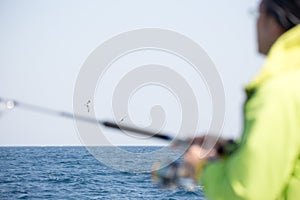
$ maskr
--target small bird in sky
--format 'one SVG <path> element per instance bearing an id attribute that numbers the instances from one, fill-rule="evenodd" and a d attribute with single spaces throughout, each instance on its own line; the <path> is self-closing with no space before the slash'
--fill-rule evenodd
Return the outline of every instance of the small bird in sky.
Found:
<path id="1" fill-rule="evenodd" d="M 90 112 L 90 106 L 91 100 L 88 100 L 86 104 L 83 104 L 87 107 L 87 111 Z"/>

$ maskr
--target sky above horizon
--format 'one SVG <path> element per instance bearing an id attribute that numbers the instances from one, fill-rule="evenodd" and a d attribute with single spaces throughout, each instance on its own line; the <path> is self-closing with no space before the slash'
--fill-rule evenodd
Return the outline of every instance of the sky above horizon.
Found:
<path id="1" fill-rule="evenodd" d="M 258 6 L 258 0 L 206 1 L 175 1 L 171 0 L 161 1 L 157 0 L 147 1 L 132 0 L 126 1 L 117 0 L 105 1 L 90 0 L 86 1 L 74 0 L 62 0 L 44 1 L 30 0 L 26 1 L 16 0 L 1 0 L 0 5 L 0 98 L 14 99 L 52 109 L 73 112 L 73 102 L 74 88 L 81 68 L 88 57 L 99 45 L 116 35 L 133 30 L 150 27 L 170 30 L 183 34 L 199 44 L 213 61 L 222 79 L 226 97 L 226 116 L 222 133 L 224 137 L 238 138 L 242 131 L 242 106 L 245 99 L 244 88 L 249 81 L 257 74 L 263 62 L 264 58 L 257 53 L 255 25 L 255 16 L 251 16 L 250 11 Z M 83 145 L 74 121 L 15 108 L 16 109 L 0 111 L 0 145 Z M 198 129 L 199 133 L 206 131 L 209 125 L 212 111 L 209 95 L 202 80 L 197 80 L 193 76 L 193 72 L 178 59 L 162 52 L 146 51 L 131 54 L 115 63 L 110 74 L 104 78 L 107 96 L 127 68 L 120 68 L 127 64 L 133 66 L 154 62 L 167 65 L 176 65 L 176 70 L 187 77 L 196 93 L 201 110 L 201 124 Z M 136 124 L 143 127 L 149 125 L 149 107 L 159 104 L 166 109 L 166 123 L 164 127 L 165 132 L 174 133 L 180 126 L 180 111 L 177 100 L 169 93 L 158 87 L 152 86 L 135 93 L 133 97 L 128 104 L 130 117 Z M 142 139 L 131 137 L 116 131 L 104 129 L 105 134 L 114 145 L 162 145 L 166 143 L 153 139 Z M 106 106 L 102 114 L 98 112 L 104 105 L 95 103 L 96 116 L 100 119 L 112 119 L 111 108 Z M 96 90 L 95 100 L 102 98 Z M 101 89 L 100 85 L 97 90 Z"/>

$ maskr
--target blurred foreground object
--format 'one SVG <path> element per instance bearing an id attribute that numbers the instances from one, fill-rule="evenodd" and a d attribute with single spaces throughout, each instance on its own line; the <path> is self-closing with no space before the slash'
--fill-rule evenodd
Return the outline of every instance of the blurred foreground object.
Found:
<path id="1" fill-rule="evenodd" d="M 162 163 L 157 162 L 153 164 L 152 173 L 152 179 L 159 187 L 164 188 L 168 188 L 173 189 L 182 188 L 189 191 L 193 191 L 200 188 L 198 181 L 198 177 L 200 176 L 205 165 L 209 161 L 227 157 L 236 150 L 237 144 L 232 140 L 220 139 L 214 136 L 206 136 L 198 137 L 191 140 L 191 145 L 187 152 L 184 156 L 184 162 L 176 161 L 167 166 Z M 187 157 L 191 154 L 197 154 L 198 159 L 196 160 L 192 157 Z M 213 148 L 206 150 L 204 148 L 204 141 L 206 142 L 206 146 L 213 147 Z"/>

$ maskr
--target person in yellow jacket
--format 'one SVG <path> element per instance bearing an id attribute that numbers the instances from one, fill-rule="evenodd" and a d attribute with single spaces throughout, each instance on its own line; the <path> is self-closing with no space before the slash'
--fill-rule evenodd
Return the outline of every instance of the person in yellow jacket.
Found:
<path id="1" fill-rule="evenodd" d="M 204 150 L 198 145 L 192 145 L 184 156 L 186 163 L 193 166 L 197 169 L 201 166 L 201 170 L 194 170 L 201 173 L 196 174 L 197 179 L 203 187 L 205 195 L 211 200 L 239 200 L 243 199 L 250 200 L 300 200 L 300 194 L 300 24 L 300 0 L 263 0 L 260 5 L 260 14 L 257 21 L 258 44 L 260 53 L 267 55 L 267 59 L 261 71 L 257 76 L 246 88 L 247 99 L 244 108 L 244 129 L 237 148 L 228 156 L 217 159 L 209 159 L 216 156 L 216 151 L 214 150 L 204 158 L 199 158 L 199 152 Z"/>

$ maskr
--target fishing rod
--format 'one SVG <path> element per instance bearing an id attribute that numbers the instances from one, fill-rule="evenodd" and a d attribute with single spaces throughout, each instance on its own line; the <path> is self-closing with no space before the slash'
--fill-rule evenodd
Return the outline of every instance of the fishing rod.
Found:
<path id="1" fill-rule="evenodd" d="M 175 145 L 176 144 L 185 144 L 189 143 L 185 140 L 179 139 L 177 139 L 167 134 L 161 133 L 157 133 L 153 131 L 139 128 L 131 125 L 132 126 L 128 125 L 120 124 L 110 121 L 94 119 L 95 118 L 88 117 L 81 115 L 76 114 L 69 112 L 61 111 L 44 107 L 27 103 L 11 99 L 0 98 L 0 103 L 4 104 L 4 108 L 11 110 L 17 107 L 24 110 L 28 110 L 34 112 L 41 113 L 46 115 L 50 115 L 70 119 L 74 119 L 94 124 L 99 124 L 104 126 L 108 128 L 116 129 L 122 131 L 127 131 L 138 134 L 143 135 L 149 136 L 166 141 L 173 141 Z"/>
<path id="2" fill-rule="evenodd" d="M 61 117 L 69 119 L 74 119 L 85 122 L 93 124 L 99 124 L 106 127 L 122 131 L 126 131 L 155 138 L 166 141 L 171 142 L 173 146 L 179 146 L 185 148 L 189 147 L 192 144 L 196 144 L 200 145 L 205 142 L 205 137 L 201 137 L 200 142 L 196 140 L 195 141 L 176 138 L 168 134 L 160 132 L 156 132 L 152 130 L 143 129 L 132 125 L 127 125 L 105 120 L 100 120 L 93 118 L 68 112 L 51 109 L 44 107 L 23 102 L 12 99 L 8 100 L 0 97 L 0 109 L 4 107 L 6 109 L 12 110 L 16 107 L 34 112 L 55 116 Z M 231 140 L 223 140 L 215 139 L 212 137 L 208 137 L 215 143 L 218 154 L 223 155 L 229 155 L 236 150 L 236 145 L 235 141 Z"/>

